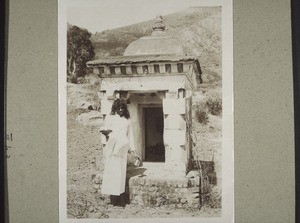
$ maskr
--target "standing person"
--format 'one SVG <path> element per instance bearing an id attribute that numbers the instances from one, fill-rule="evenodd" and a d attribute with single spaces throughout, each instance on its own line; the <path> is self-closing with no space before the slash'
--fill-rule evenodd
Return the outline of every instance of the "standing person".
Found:
<path id="1" fill-rule="evenodd" d="M 101 129 L 102 134 L 106 136 L 107 141 L 106 145 L 104 149 L 105 161 L 104 171 L 103 176 L 101 194 L 109 194 L 111 199 L 111 204 L 124 206 L 124 197 L 126 177 L 127 161 L 127 153 L 130 152 L 137 158 L 138 156 L 135 149 L 133 135 L 132 126 L 129 113 L 126 102 L 124 100 L 116 99 L 112 105 L 111 114 L 106 117 L 104 126 Z"/>

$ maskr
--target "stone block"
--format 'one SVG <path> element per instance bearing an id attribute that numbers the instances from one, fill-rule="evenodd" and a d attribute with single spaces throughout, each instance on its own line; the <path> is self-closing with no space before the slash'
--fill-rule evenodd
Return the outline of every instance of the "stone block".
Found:
<path id="1" fill-rule="evenodd" d="M 201 177 L 197 176 L 196 177 L 192 179 L 194 183 L 194 186 L 199 186 L 200 180 L 200 178 Z"/>
<path id="2" fill-rule="evenodd" d="M 93 183 L 97 184 L 101 184 L 102 180 L 102 175 L 99 173 L 98 173 L 94 175 L 93 178 Z"/>
<path id="3" fill-rule="evenodd" d="M 178 114 L 170 114 L 165 118 L 164 125 L 164 129 L 173 130 L 181 130 L 185 131 L 186 129 L 186 123 L 182 116 Z"/>
<path id="4" fill-rule="evenodd" d="M 175 90 L 176 89 L 171 89 L 167 92 L 166 93 L 166 98 L 169 99 L 173 99 L 177 100 L 178 98 L 178 93 L 177 89 Z"/>
<path id="5" fill-rule="evenodd" d="M 181 204 L 183 204 L 187 203 L 187 199 L 185 198 L 181 198 L 180 201 Z"/>
<path id="6" fill-rule="evenodd" d="M 157 188 L 155 186 L 151 186 L 149 189 L 149 193 L 150 192 L 156 191 Z"/>
<path id="7" fill-rule="evenodd" d="M 184 180 L 182 183 L 183 187 L 183 191 L 185 192 L 185 191 L 188 186 L 188 180 Z"/>
<path id="8" fill-rule="evenodd" d="M 184 186 L 184 182 L 182 180 L 178 180 L 177 182 L 177 186 L 178 188 L 182 188 Z"/>
<path id="9" fill-rule="evenodd" d="M 145 207 L 161 207 L 165 205 L 169 206 L 173 204 L 181 207 L 185 207 L 189 206 L 194 207 L 198 204 L 199 200 L 196 196 L 198 196 L 199 189 L 200 188 L 196 186 L 192 187 L 188 187 L 188 181 L 192 179 L 196 179 L 197 177 L 188 178 L 185 175 L 181 176 L 177 176 L 165 178 L 157 178 L 153 176 L 141 179 L 137 177 L 131 177 L 129 180 L 129 184 L 130 204 L 137 205 Z M 145 184 L 141 186 L 141 180 L 145 180 Z"/>
<path id="10" fill-rule="evenodd" d="M 141 206 L 144 206 L 144 202 L 142 197 L 141 196 L 137 196 L 136 201 L 137 199 L 137 204 Z"/>
<path id="11" fill-rule="evenodd" d="M 183 185 L 185 186 L 181 189 L 181 191 L 183 194 L 187 194 L 188 193 L 187 182 L 186 180 Z"/>
<path id="12" fill-rule="evenodd" d="M 171 66 L 172 73 L 173 72 L 177 72 L 177 64 L 176 63 L 172 63 Z"/>
<path id="13" fill-rule="evenodd" d="M 81 114 L 77 116 L 76 121 L 84 125 L 95 126 L 101 126 L 103 123 L 103 117 L 101 113 L 102 112 L 96 111 L 89 111 L 91 112 L 81 113 Z"/>
<path id="14" fill-rule="evenodd" d="M 145 178 L 141 178 L 140 180 L 139 178 L 139 185 L 141 186 L 145 185 L 146 179 Z"/>
<path id="15" fill-rule="evenodd" d="M 165 64 L 161 64 L 159 65 L 160 67 L 160 72 L 162 73 L 166 73 L 165 66 Z"/>
<path id="16" fill-rule="evenodd" d="M 199 186 L 199 177 L 194 177 L 196 178 L 190 178 L 188 181 L 188 186 L 190 187 L 194 187 Z"/>
<path id="17" fill-rule="evenodd" d="M 91 205 L 88 209 L 88 212 L 91 213 L 95 211 L 94 207 L 92 206 Z"/>
<path id="18" fill-rule="evenodd" d="M 137 199 L 132 199 L 130 203 L 133 204 L 138 204 L 138 203 Z"/>
<path id="19" fill-rule="evenodd" d="M 199 199 L 197 198 L 187 198 L 187 202 L 189 206 L 196 207 L 196 205 L 200 204 L 199 203 Z"/>
<path id="20" fill-rule="evenodd" d="M 139 74 L 143 74 L 143 71 L 142 66 L 137 66 L 137 73 Z"/>
<path id="21" fill-rule="evenodd" d="M 119 67 L 115 67 L 115 71 L 116 75 L 120 75 L 121 73 L 121 68 Z"/>
<path id="22" fill-rule="evenodd" d="M 164 132 L 164 141 L 165 145 L 167 145 L 172 148 L 172 147 L 176 147 L 187 144 L 186 143 L 186 132 L 181 130 L 177 130 L 165 129 Z"/>
<path id="23" fill-rule="evenodd" d="M 148 66 L 148 69 L 150 74 L 154 74 L 155 73 L 154 70 L 154 64 L 153 66 L 152 64 Z"/>
<path id="24" fill-rule="evenodd" d="M 187 63 L 184 63 L 183 66 L 183 72 L 189 72 L 187 71 L 192 70 L 192 65 Z"/>
<path id="25" fill-rule="evenodd" d="M 100 189 L 100 184 L 97 184 L 93 183 L 93 188 L 97 190 L 98 189 Z"/>
<path id="26" fill-rule="evenodd" d="M 197 176 L 199 176 L 199 171 L 195 170 L 193 170 L 189 171 L 189 173 L 185 176 L 188 178 L 193 178 Z"/>
<path id="27" fill-rule="evenodd" d="M 175 206 L 178 208 L 182 208 L 184 206 L 180 203 L 179 203 Z"/>
<path id="28" fill-rule="evenodd" d="M 97 67 L 93 67 L 93 73 L 97 75 L 101 73 L 99 73 L 99 68 Z"/>
<path id="29" fill-rule="evenodd" d="M 131 73 L 132 75 L 132 71 L 131 66 L 126 66 L 126 73 L 130 75 Z"/>
<path id="30" fill-rule="evenodd" d="M 113 104 L 113 100 L 102 99 L 101 102 L 101 113 L 105 115 L 106 115 L 110 114 L 112 105 Z"/>
<path id="31" fill-rule="evenodd" d="M 108 66 L 106 66 L 105 65 L 104 70 L 105 75 L 110 75 L 110 71 Z"/>
<path id="32" fill-rule="evenodd" d="M 185 100 L 187 99 L 183 98 L 178 99 L 176 98 L 166 98 L 164 99 L 163 100 L 163 111 L 165 115 L 168 114 L 185 114 L 186 112 L 186 105 Z"/>

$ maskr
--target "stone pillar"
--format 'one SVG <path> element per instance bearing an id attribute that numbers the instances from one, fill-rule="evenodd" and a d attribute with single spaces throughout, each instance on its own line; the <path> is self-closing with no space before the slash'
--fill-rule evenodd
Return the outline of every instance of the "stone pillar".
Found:
<path id="1" fill-rule="evenodd" d="M 116 68 L 115 66 L 115 71 L 116 75 L 121 75 L 121 69 L 118 65 Z"/>
<path id="2" fill-rule="evenodd" d="M 112 105 L 114 101 L 114 95 L 109 95 L 111 94 L 106 91 L 100 91 L 98 94 L 98 96 L 101 102 L 101 112 L 103 116 L 105 122 L 105 117 L 110 114 Z M 100 134 L 101 139 L 101 143 L 105 145 L 106 143 L 106 137 L 102 134 Z"/>
<path id="3" fill-rule="evenodd" d="M 110 114 L 112 105 L 116 96 L 114 91 L 101 91 L 100 95 L 99 93 L 98 95 L 101 101 L 101 112 L 104 116 Z"/>
<path id="4" fill-rule="evenodd" d="M 193 157 L 192 158 L 192 153 L 193 143 L 197 143 L 195 142 L 193 142 L 192 135 L 192 101 L 192 97 L 191 96 L 186 98 L 186 113 L 185 117 L 186 125 L 186 136 L 187 144 L 186 142 L 187 160 L 187 165 L 189 165 L 189 160 L 190 162 Z"/>
<path id="5" fill-rule="evenodd" d="M 171 72 L 173 73 L 177 73 L 177 64 L 176 63 L 172 63 L 171 66 Z"/>
<path id="6" fill-rule="evenodd" d="M 126 73 L 129 75 L 133 74 L 132 73 L 131 66 L 126 66 Z"/>
<path id="7" fill-rule="evenodd" d="M 138 75 L 143 74 L 143 70 L 141 65 L 137 65 L 137 74 L 140 74 Z"/>
<path id="8" fill-rule="evenodd" d="M 159 64 L 160 68 L 160 73 L 166 73 L 165 66 L 165 64 Z"/>
<path id="9" fill-rule="evenodd" d="M 110 75 L 110 71 L 108 66 L 105 66 L 104 69 L 104 74 L 106 75 Z"/>
<path id="10" fill-rule="evenodd" d="M 148 67 L 149 74 L 154 74 L 155 73 L 154 70 L 154 65 L 153 64 L 149 64 Z"/>
<path id="11" fill-rule="evenodd" d="M 106 98 L 107 99 L 102 99 L 101 102 L 101 113 L 104 115 L 109 115 L 111 111 L 112 103 L 113 105 L 114 100 L 110 100 Z"/>
<path id="12" fill-rule="evenodd" d="M 186 98 L 178 98 L 178 92 L 168 92 L 166 97 L 163 101 L 163 109 L 165 118 L 164 123 L 164 136 L 165 152 L 166 150 L 165 157 L 165 161 L 166 169 L 175 171 L 173 173 L 185 174 L 187 169 L 187 165 L 188 153 L 186 150 L 187 139 L 186 134 L 186 123 L 185 119 L 186 113 Z"/>

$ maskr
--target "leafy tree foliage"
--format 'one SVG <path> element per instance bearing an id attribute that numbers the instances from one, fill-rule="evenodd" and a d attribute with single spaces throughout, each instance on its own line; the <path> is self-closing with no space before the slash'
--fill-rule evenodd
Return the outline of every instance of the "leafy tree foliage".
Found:
<path id="1" fill-rule="evenodd" d="M 68 25 L 67 38 L 67 71 L 68 79 L 75 83 L 77 82 L 77 78 L 80 77 L 84 76 L 87 72 L 86 62 L 93 59 L 95 56 L 94 48 L 91 41 L 90 42 L 91 33 L 87 30 L 76 26 Z"/>

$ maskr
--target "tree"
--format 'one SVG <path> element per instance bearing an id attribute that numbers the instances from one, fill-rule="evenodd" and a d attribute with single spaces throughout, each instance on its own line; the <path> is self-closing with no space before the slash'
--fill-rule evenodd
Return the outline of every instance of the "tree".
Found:
<path id="1" fill-rule="evenodd" d="M 68 25 L 67 38 L 67 76 L 76 83 L 77 78 L 85 75 L 87 72 L 86 62 L 93 59 L 95 55 L 94 48 L 90 39 L 91 35 L 91 34 L 87 29 L 83 29 L 79 27 L 70 25 Z"/>

